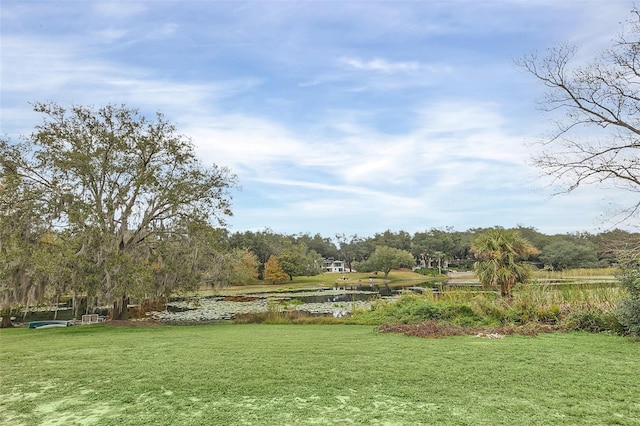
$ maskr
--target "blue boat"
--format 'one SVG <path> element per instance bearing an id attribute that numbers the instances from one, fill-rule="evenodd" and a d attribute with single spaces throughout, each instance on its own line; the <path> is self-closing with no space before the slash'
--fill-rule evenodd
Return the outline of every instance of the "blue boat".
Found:
<path id="1" fill-rule="evenodd" d="M 29 323 L 29 328 L 35 329 L 38 328 L 44 328 L 63 327 L 67 327 L 73 325 L 72 321 L 64 320 L 45 320 L 41 321 L 33 321 Z"/>

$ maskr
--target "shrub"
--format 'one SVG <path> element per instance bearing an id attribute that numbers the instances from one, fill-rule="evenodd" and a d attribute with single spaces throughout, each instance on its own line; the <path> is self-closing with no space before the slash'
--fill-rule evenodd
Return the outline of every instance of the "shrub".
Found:
<path id="1" fill-rule="evenodd" d="M 557 304 L 553 304 L 549 306 L 539 306 L 536 313 L 538 321 L 545 323 L 551 324 L 555 324 L 560 321 L 562 312 L 560 308 Z"/>
<path id="2" fill-rule="evenodd" d="M 371 311 L 355 311 L 353 314 L 355 320 L 364 324 L 401 323 L 407 324 L 419 322 L 431 319 L 439 319 L 442 315 L 445 306 L 442 304 L 429 299 L 423 296 L 411 293 L 407 293 L 400 296 L 396 302 L 383 302 L 373 303 Z"/>
<path id="3" fill-rule="evenodd" d="M 640 336 L 640 300 L 629 297 L 620 302 L 616 312 L 616 316 L 621 325 L 627 333 L 636 336 Z"/>
<path id="4" fill-rule="evenodd" d="M 438 269 L 428 268 L 421 268 L 414 271 L 418 273 L 427 276 L 437 277 L 442 275 L 443 274 L 439 273 Z"/>
<path id="5" fill-rule="evenodd" d="M 625 271 L 620 277 L 620 283 L 623 288 L 627 290 L 627 296 L 618 304 L 618 308 L 616 312 L 617 318 L 624 328 L 626 332 L 635 336 L 640 336 L 640 271 L 636 269 Z"/>
<path id="6" fill-rule="evenodd" d="M 568 329 L 570 329 L 591 332 L 614 332 L 619 334 L 623 332 L 623 327 L 617 318 L 615 312 L 605 312 L 597 310 L 582 310 L 572 312 L 568 315 L 565 322 Z"/>
<path id="7" fill-rule="evenodd" d="M 471 300 L 470 305 L 476 315 L 483 318 L 487 323 L 500 324 L 507 322 L 507 308 L 503 301 L 494 299 L 492 300 L 488 299 L 485 295 L 478 295 Z"/>
<path id="8" fill-rule="evenodd" d="M 455 305 L 450 305 L 446 306 L 441 315 L 441 318 L 462 326 L 467 326 L 485 323 L 484 319 L 475 312 L 471 306 L 457 304 Z"/>

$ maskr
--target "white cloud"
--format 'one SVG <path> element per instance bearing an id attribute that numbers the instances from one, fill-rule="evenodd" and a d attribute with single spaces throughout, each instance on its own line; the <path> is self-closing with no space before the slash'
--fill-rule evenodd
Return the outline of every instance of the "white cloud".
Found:
<path id="1" fill-rule="evenodd" d="M 73 19 L 87 19 L 87 25 L 73 27 L 60 12 L 58 31 L 40 32 L 26 12 L 2 11 L 2 130 L 21 133 L 40 118 L 28 112 L 28 101 L 52 99 L 65 106 L 74 103 L 94 105 L 124 102 L 150 116 L 158 109 L 194 142 L 203 162 L 230 166 L 248 191 L 237 195 L 240 229 L 272 227 L 283 232 L 332 229 L 336 232 L 369 233 L 391 228 L 415 231 L 435 226 L 540 225 L 540 221 L 557 224 L 557 230 L 586 226 L 603 193 L 592 189 L 557 201 L 533 193 L 535 186 L 525 162 L 532 151 L 521 143 L 535 133 L 534 110 L 522 115 L 522 101 L 509 91 L 510 86 L 519 94 L 523 84 L 506 68 L 523 44 L 530 47 L 567 34 L 591 47 L 602 43 L 616 24 L 598 23 L 602 12 L 613 22 L 622 3 L 612 7 L 587 1 L 578 7 L 565 2 L 462 3 L 340 3 L 331 8 L 315 3 L 282 4 L 278 3 L 161 2 L 161 14 L 148 2 L 91 2 L 95 14 L 78 13 Z M 541 13 L 544 9 L 578 11 L 583 24 L 570 24 L 570 14 Z M 583 205 L 586 213 L 571 219 Z M 594 34 L 591 25 L 597 24 L 602 33 Z"/>
<path id="2" fill-rule="evenodd" d="M 365 61 L 355 58 L 342 58 L 341 61 L 351 67 L 361 70 L 388 73 L 412 71 L 417 71 L 422 67 L 416 62 L 391 62 L 381 58 L 376 58 L 369 61 Z"/>

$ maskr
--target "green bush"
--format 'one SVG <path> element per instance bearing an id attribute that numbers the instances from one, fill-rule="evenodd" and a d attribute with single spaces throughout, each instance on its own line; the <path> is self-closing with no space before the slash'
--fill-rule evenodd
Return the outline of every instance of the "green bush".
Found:
<path id="1" fill-rule="evenodd" d="M 467 305 L 456 304 L 454 305 L 447 305 L 442 313 L 441 318 L 462 326 L 468 326 L 482 324 L 486 323 L 482 316 L 477 315 L 473 308 Z"/>
<path id="2" fill-rule="evenodd" d="M 487 325 L 496 321 L 486 321 L 483 315 L 478 313 L 473 307 L 466 304 L 446 302 L 437 302 L 427 297 L 413 294 L 403 294 L 395 303 L 375 303 L 370 311 L 359 311 L 354 313 L 354 320 L 360 323 L 373 324 L 412 324 L 427 321 L 435 321 L 442 320 L 459 325 Z"/>
<path id="3" fill-rule="evenodd" d="M 621 325 L 624 329 L 626 333 L 636 336 L 640 336 L 640 300 L 629 297 L 620 302 L 616 312 L 616 316 Z"/>
<path id="4" fill-rule="evenodd" d="M 541 306 L 537 308 L 536 316 L 538 321 L 544 323 L 550 324 L 554 324 L 558 323 L 561 319 L 561 309 L 557 304 L 553 304 L 549 306 Z"/>
<path id="5" fill-rule="evenodd" d="M 617 318 L 615 312 L 605 312 L 598 310 L 582 310 L 578 311 L 572 312 L 567 316 L 565 323 L 569 329 L 598 333 L 601 332 L 613 332 L 617 334 L 622 334 L 624 328 Z"/>
<path id="6" fill-rule="evenodd" d="M 421 268 L 414 271 L 418 273 L 427 276 L 437 277 L 443 275 L 437 270 L 439 269 L 427 268 Z"/>
<path id="7" fill-rule="evenodd" d="M 477 316 L 482 318 L 489 324 L 503 324 L 508 322 L 508 312 L 506 307 L 501 300 L 491 299 L 488 298 L 484 295 L 480 295 L 473 298 L 470 303 L 472 309 Z"/>
<path id="8" fill-rule="evenodd" d="M 432 300 L 428 299 L 423 296 L 409 293 L 400 296 L 397 301 L 392 303 L 384 302 L 373 304 L 371 311 L 359 311 L 354 313 L 355 319 L 362 323 L 368 324 L 397 323 L 402 323 L 406 324 L 441 318 L 445 306 Z"/>
<path id="9" fill-rule="evenodd" d="M 424 302 L 422 303 L 417 303 L 414 305 L 408 306 L 406 312 L 410 317 L 414 317 L 421 320 L 426 319 L 439 319 L 441 316 L 443 311 L 442 307 L 434 303 L 430 302 Z"/>
<path id="10" fill-rule="evenodd" d="M 562 318 L 562 312 L 560 308 L 557 304 L 553 304 L 549 305 L 529 300 L 521 300 L 509 306 L 503 307 L 503 311 L 502 322 L 524 325 L 530 323 L 535 323 L 548 324 L 552 325 L 560 322 Z"/>
<path id="11" fill-rule="evenodd" d="M 619 278 L 621 286 L 628 291 L 628 296 L 619 303 L 616 313 L 618 320 L 626 332 L 635 336 L 640 336 L 640 272 L 638 269 L 626 270 Z"/>

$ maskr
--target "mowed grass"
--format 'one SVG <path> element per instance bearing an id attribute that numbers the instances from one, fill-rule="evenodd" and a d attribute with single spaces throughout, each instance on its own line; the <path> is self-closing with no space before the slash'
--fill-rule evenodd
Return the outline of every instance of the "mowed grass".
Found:
<path id="1" fill-rule="evenodd" d="M 63 425 L 86 424 L 115 425 L 249 425 L 346 425 L 350 424 L 395 425 L 573 425 L 640 424 L 640 345 L 622 337 L 581 333 L 545 334 L 534 337 L 511 336 L 501 339 L 466 337 L 427 339 L 380 333 L 368 326 L 274 325 L 251 325 L 116 327 L 105 325 L 35 330 L 24 329 L 0 330 L 0 423 L 4 425 Z"/>

